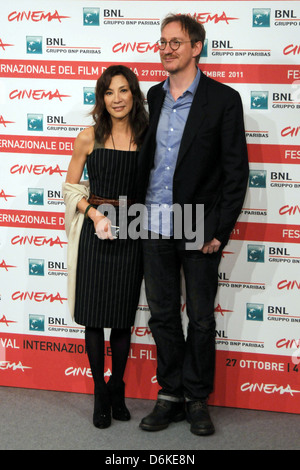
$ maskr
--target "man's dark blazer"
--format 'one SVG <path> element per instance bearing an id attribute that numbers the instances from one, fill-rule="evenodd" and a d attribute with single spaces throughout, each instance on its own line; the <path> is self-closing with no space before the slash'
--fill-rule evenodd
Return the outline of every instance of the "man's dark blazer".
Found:
<path id="1" fill-rule="evenodd" d="M 180 204 L 183 208 L 184 204 L 204 204 L 204 241 L 209 241 L 214 238 L 218 239 L 225 246 L 242 208 L 247 186 L 248 176 L 248 161 L 244 125 L 242 104 L 239 93 L 230 87 L 214 80 L 201 73 L 200 82 L 196 91 L 184 130 L 176 164 L 173 181 L 173 204 Z M 149 128 L 139 155 L 139 201 L 143 203 L 146 195 L 150 172 L 154 164 L 154 158 L 156 143 L 156 131 L 165 94 L 161 83 L 150 88 L 147 96 L 149 108 Z"/>

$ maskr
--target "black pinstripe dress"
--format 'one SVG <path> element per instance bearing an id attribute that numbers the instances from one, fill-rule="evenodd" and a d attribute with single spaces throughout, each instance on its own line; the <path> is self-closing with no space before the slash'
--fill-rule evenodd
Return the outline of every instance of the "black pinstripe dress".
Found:
<path id="1" fill-rule="evenodd" d="M 142 264 L 141 243 L 140 239 L 135 240 L 129 239 L 101 240 L 96 236 L 93 222 L 88 218 L 84 220 L 80 238 L 76 282 L 75 321 L 79 324 L 91 327 L 102 328 L 126 328 L 133 325 L 139 299 L 142 276 Z M 97 146 L 87 158 L 87 168 L 91 193 L 103 198 L 114 199 L 119 199 L 119 196 L 127 196 L 128 200 L 136 199 L 137 169 L 138 151 L 124 151 L 105 149 Z M 116 225 L 120 225 L 119 214 L 119 208 L 115 208 L 117 213 Z"/>

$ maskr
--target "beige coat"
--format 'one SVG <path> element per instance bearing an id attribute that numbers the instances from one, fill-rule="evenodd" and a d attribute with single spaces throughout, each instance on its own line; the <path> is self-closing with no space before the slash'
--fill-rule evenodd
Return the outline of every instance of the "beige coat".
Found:
<path id="1" fill-rule="evenodd" d="M 67 259 L 68 279 L 67 287 L 68 291 L 68 304 L 70 313 L 73 320 L 74 320 L 75 295 L 76 281 L 76 275 L 79 240 L 82 226 L 84 219 L 84 215 L 77 210 L 77 203 L 83 198 L 88 199 L 90 194 L 89 182 L 83 182 L 83 181 L 78 184 L 63 183 L 62 188 L 63 196 L 66 207 L 65 214 L 65 228 L 68 239 Z"/>

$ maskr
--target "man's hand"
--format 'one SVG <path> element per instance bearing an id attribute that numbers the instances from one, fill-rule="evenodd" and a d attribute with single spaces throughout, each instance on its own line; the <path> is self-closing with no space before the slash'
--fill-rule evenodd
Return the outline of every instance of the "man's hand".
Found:
<path id="1" fill-rule="evenodd" d="M 205 254 L 211 254 L 218 251 L 221 245 L 221 242 L 215 238 L 208 242 L 204 243 L 204 244 L 200 250 L 201 251 Z"/>

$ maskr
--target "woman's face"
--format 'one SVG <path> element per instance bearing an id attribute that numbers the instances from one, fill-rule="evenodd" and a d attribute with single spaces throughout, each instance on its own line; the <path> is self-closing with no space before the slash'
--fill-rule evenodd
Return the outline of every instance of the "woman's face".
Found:
<path id="1" fill-rule="evenodd" d="M 112 78 L 109 87 L 104 94 L 104 100 L 106 108 L 111 117 L 115 119 L 125 119 L 129 114 L 132 109 L 133 105 L 133 98 L 127 79 L 122 75 L 117 75 Z"/>

